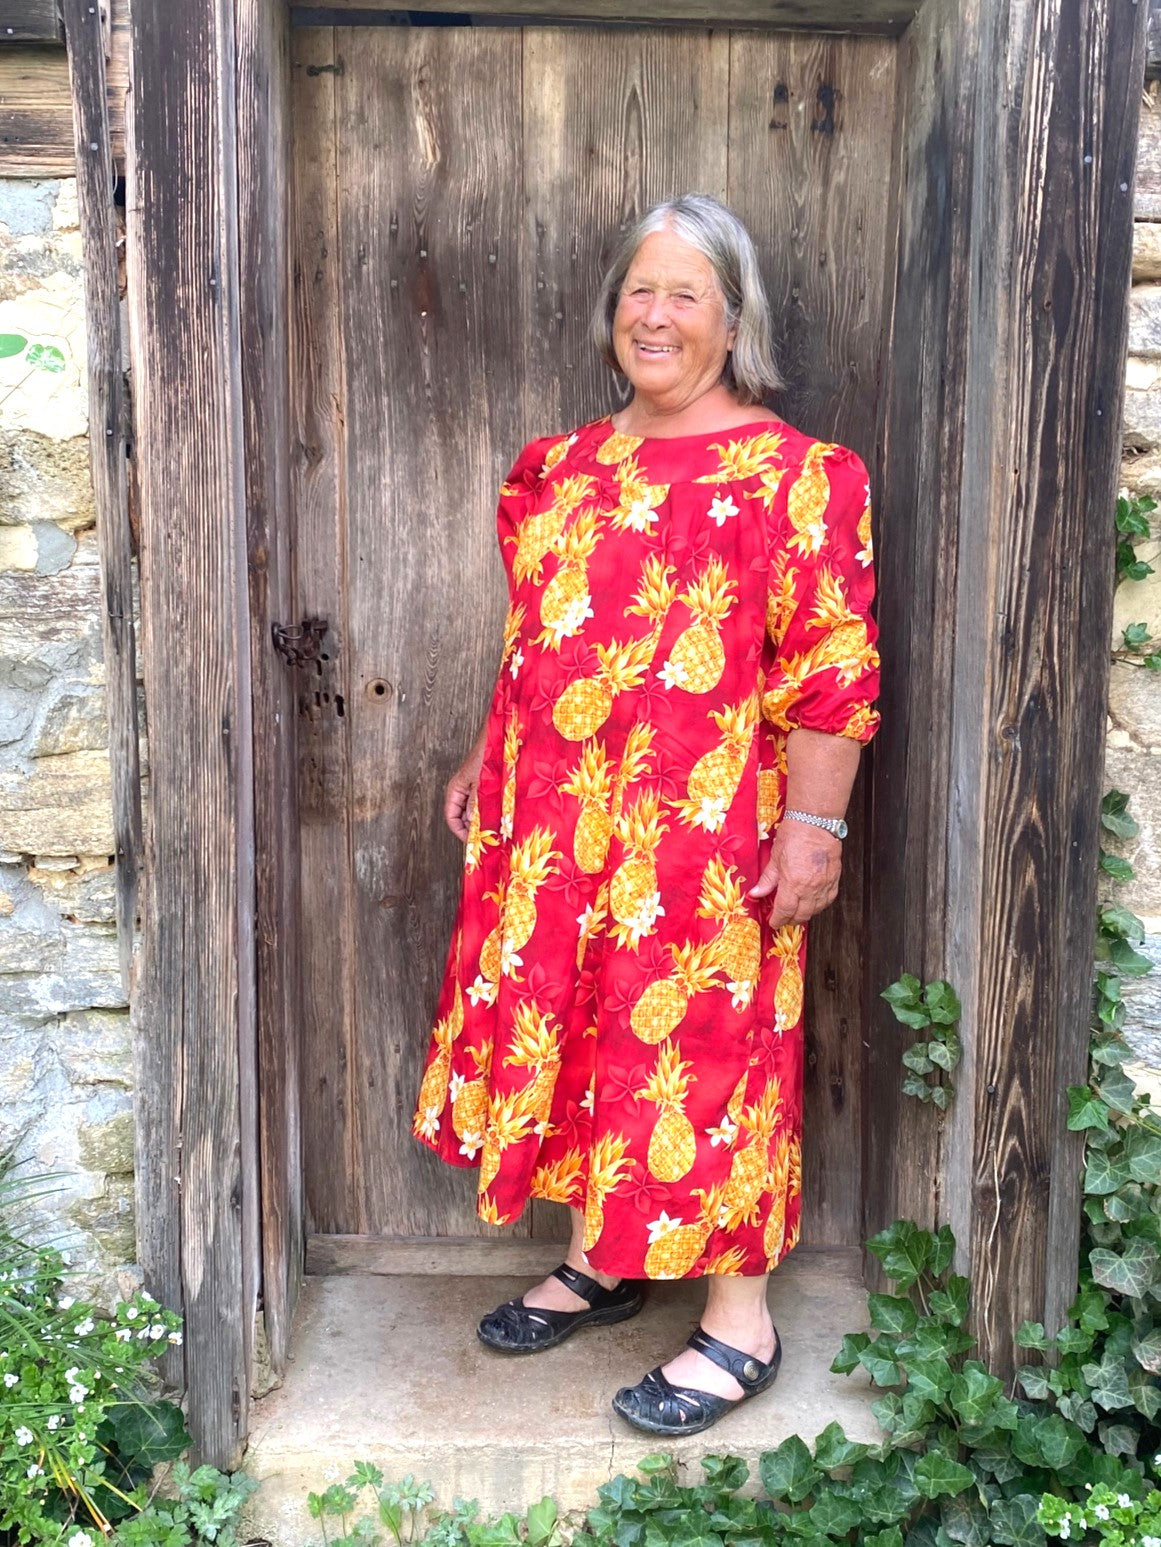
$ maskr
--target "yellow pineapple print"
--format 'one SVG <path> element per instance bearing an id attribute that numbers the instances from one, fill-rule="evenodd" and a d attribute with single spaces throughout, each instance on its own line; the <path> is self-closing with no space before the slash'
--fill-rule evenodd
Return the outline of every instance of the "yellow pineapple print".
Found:
<path id="1" fill-rule="evenodd" d="M 559 1039 L 561 1027 L 558 1020 L 541 1010 L 534 999 L 519 1003 L 514 1011 L 510 1050 L 503 1060 L 505 1067 L 520 1067 L 535 1070 L 534 1078 L 525 1089 L 528 1105 L 534 1117 L 534 1131 L 542 1137 L 547 1135 L 554 1088 L 561 1067 L 562 1055 Z"/>
<path id="2" fill-rule="evenodd" d="M 798 476 L 790 488 L 787 500 L 787 513 L 795 535 L 790 538 L 788 546 L 804 555 L 817 553 L 829 537 L 824 515 L 830 500 L 830 484 L 824 465 L 826 458 L 837 449 L 834 445 L 816 442 L 809 447 Z"/>
<path id="3" fill-rule="evenodd" d="M 505 722 L 503 746 L 503 771 L 500 836 L 505 839 L 512 838 L 516 795 L 516 769 L 522 738 L 517 710 L 512 708 Z"/>
<path id="4" fill-rule="evenodd" d="M 608 917 L 609 882 L 605 880 L 600 885 L 592 903 L 587 905 L 579 920 L 580 928 L 576 958 L 576 964 L 578 969 L 582 966 L 586 949 L 589 941 L 599 934 Z"/>
<path id="5" fill-rule="evenodd" d="M 519 661 L 515 660 L 516 647 L 523 625 L 527 610 L 523 603 L 509 602 L 503 628 L 503 647 L 500 665 L 501 672 L 507 667 L 514 676 L 522 661 L 522 654 Z"/>
<path id="6" fill-rule="evenodd" d="M 769 1269 L 775 1266 L 783 1253 L 785 1241 L 785 1226 L 786 1206 L 789 1194 L 790 1148 L 786 1133 L 781 1133 L 776 1142 L 765 1189 L 771 1196 L 771 1205 L 763 1235 L 763 1249 L 767 1257 Z"/>
<path id="7" fill-rule="evenodd" d="M 658 789 L 647 788 L 618 820 L 616 830 L 627 852 L 610 881 L 610 911 L 615 922 L 610 932 L 618 945 L 636 950 L 641 939 L 655 932 L 658 917 L 663 914 L 655 858 L 657 848 L 669 825 L 662 820 L 660 809 L 661 799 Z"/>
<path id="8" fill-rule="evenodd" d="M 418 1094 L 412 1132 L 418 1137 L 432 1139 L 440 1127 L 440 1118 L 447 1100 L 452 1054 L 452 1044 L 462 1029 L 463 1021 L 462 999 L 458 982 L 454 986 L 453 1010 L 439 1020 L 433 1029 L 433 1039 L 436 1050 L 435 1055 L 425 1071 Z"/>
<path id="9" fill-rule="evenodd" d="M 766 631 L 775 647 L 779 646 L 798 604 L 796 587 L 800 572 L 789 563 L 789 555 L 783 550 L 778 556 L 771 569 L 766 605 Z"/>
<path id="10" fill-rule="evenodd" d="M 669 976 L 649 982 L 632 1008 L 630 1022 L 632 1029 L 641 1040 L 652 1045 L 660 1043 L 674 1031 L 683 1019 L 693 996 L 714 986 L 720 972 L 713 943 L 686 942 L 681 945 L 670 945 L 675 967 Z"/>
<path id="11" fill-rule="evenodd" d="M 696 761 L 690 772 L 687 784 L 687 798 L 671 802 L 688 826 L 711 832 L 721 831 L 746 765 L 758 715 L 758 694 L 753 693 L 737 704 L 708 712 L 722 733 L 722 740 Z"/>
<path id="12" fill-rule="evenodd" d="M 575 432 L 566 437 L 562 437 L 549 447 L 542 465 L 541 472 L 542 479 L 547 477 L 548 473 L 563 459 L 576 439 Z"/>
<path id="13" fill-rule="evenodd" d="M 704 1272 L 708 1275 L 740 1276 L 746 1262 L 746 1255 L 744 1249 L 733 1245 L 709 1259 L 705 1265 Z"/>
<path id="14" fill-rule="evenodd" d="M 499 841 L 499 834 L 489 829 L 483 829 L 481 825 L 478 799 L 473 799 L 468 833 L 465 840 L 464 867 L 466 872 L 471 873 L 477 868 L 484 852 L 487 847 L 496 845 Z"/>
<path id="15" fill-rule="evenodd" d="M 493 1046 L 489 1040 L 479 1048 L 469 1048 L 469 1056 L 476 1065 L 477 1075 L 472 1081 L 456 1075 L 451 1081 L 452 1115 L 453 1129 L 462 1142 L 461 1150 L 471 1159 L 482 1145 L 487 1119 L 489 1101 L 487 1084 L 491 1068 Z"/>
<path id="16" fill-rule="evenodd" d="M 659 1218 L 648 1223 L 648 1244 L 644 1265 L 647 1278 L 664 1280 L 682 1278 L 694 1267 L 711 1235 L 720 1224 L 724 1188 L 719 1183 L 707 1189 L 694 1189 L 694 1195 L 702 1200 L 698 1218 L 686 1224 L 681 1216 L 669 1217 L 663 1210 Z"/>
<path id="17" fill-rule="evenodd" d="M 530 1182 L 530 1195 L 545 1200 L 575 1206 L 581 1201 L 584 1166 L 579 1149 L 572 1148 L 556 1161 L 543 1163 L 535 1169 Z"/>
<path id="18" fill-rule="evenodd" d="M 681 1059 L 678 1043 L 672 1042 L 661 1046 L 656 1067 L 638 1094 L 658 1106 L 659 1114 L 651 1133 L 647 1155 L 648 1171 L 662 1182 L 677 1182 L 692 1169 L 696 1159 L 696 1135 L 692 1124 L 684 1112 L 684 1105 L 693 1077 L 684 1072 L 693 1067 L 692 1062 Z"/>
<path id="19" fill-rule="evenodd" d="M 719 464 L 716 470 L 699 478 L 698 483 L 719 483 L 744 479 L 767 472 L 780 460 L 779 453 L 786 438 L 774 431 L 763 431 L 756 435 L 729 442 L 724 446 L 719 443 L 712 444 L 711 449 L 719 452 Z"/>
<path id="20" fill-rule="evenodd" d="M 676 597 L 677 591 L 674 568 L 654 555 L 646 559 L 642 566 L 639 584 L 631 602 L 625 609 L 625 613 L 647 617 L 652 625 L 652 638 L 655 646 L 659 640 L 669 609 Z"/>
<path id="21" fill-rule="evenodd" d="M 820 571 L 816 591 L 814 608 L 805 628 L 823 628 L 827 631 L 817 651 L 821 666 L 836 668 L 841 686 L 847 686 L 878 661 L 877 651 L 869 644 L 866 621 L 851 610 L 845 598 L 842 581 L 824 565 Z"/>
<path id="22" fill-rule="evenodd" d="M 856 528 L 857 535 L 861 546 L 855 557 L 865 569 L 873 560 L 872 523 L 872 508 L 869 481 L 865 488 L 865 503 Z"/>
<path id="23" fill-rule="evenodd" d="M 758 919 L 747 912 L 741 884 L 735 867 L 725 865 L 720 856 L 714 856 L 706 866 L 699 895 L 698 916 L 717 919 L 721 927 L 714 941 L 716 960 L 724 975 L 736 1009 L 749 1004 L 756 986 L 761 966 L 761 929 Z"/>
<path id="24" fill-rule="evenodd" d="M 537 917 L 536 895 L 539 888 L 557 870 L 562 854 L 551 845 L 555 834 L 546 826 L 538 825 L 510 851 L 508 876 L 497 892 L 486 894 L 500 902 L 500 921 L 485 939 L 480 952 L 481 973 L 494 983 L 501 974 L 516 977 L 515 968 L 523 964 L 518 952 L 527 944 L 535 928 Z"/>
<path id="25" fill-rule="evenodd" d="M 642 443 L 644 438 L 613 430 L 596 450 L 596 460 L 606 466 L 614 466 L 635 453 Z"/>
<path id="26" fill-rule="evenodd" d="M 782 1116 L 783 1107 L 779 1082 L 776 1076 L 771 1076 L 757 1101 L 743 1111 L 740 1127 L 749 1136 L 749 1140 L 735 1149 L 723 1197 L 723 1223 L 726 1229 L 735 1229 L 744 1224 L 755 1224 L 757 1208 L 763 1192 L 768 1170 L 768 1153 L 771 1138 Z"/>
<path id="27" fill-rule="evenodd" d="M 593 616 L 587 566 L 600 538 L 600 512 L 590 509 L 581 512 L 556 545 L 561 555 L 560 565 L 541 593 L 539 617 L 543 627 L 533 642 L 558 651 L 564 638 L 573 637 L 583 629 L 585 621 Z"/>
<path id="28" fill-rule="evenodd" d="M 721 625 L 733 605 L 736 589 L 722 560 L 714 556 L 679 598 L 693 613 L 693 621 L 676 639 L 660 674 L 667 688 L 677 686 L 691 693 L 707 692 L 717 685 L 725 668 L 725 653 L 720 634 Z"/>
<path id="29" fill-rule="evenodd" d="M 569 683 L 554 705 L 553 720 L 558 732 L 568 740 L 583 740 L 599 731 L 611 711 L 615 697 L 622 692 L 641 685 L 655 649 L 655 642 L 649 636 L 624 643 L 613 642 L 595 647 L 599 664 L 594 676 L 575 679 Z"/>
<path id="30" fill-rule="evenodd" d="M 657 519 L 656 510 L 668 496 L 670 485 L 650 485 L 636 462 L 630 456 L 619 464 L 616 476 L 620 487 L 620 498 L 617 506 L 610 514 L 610 525 L 617 531 L 629 530 L 640 533 L 651 533 Z"/>
<path id="31" fill-rule="evenodd" d="M 597 1243 L 604 1226 L 604 1208 L 607 1197 L 615 1190 L 619 1182 L 631 1173 L 633 1164 L 629 1154 L 629 1140 L 624 1134 L 607 1132 L 599 1136 L 592 1146 L 589 1158 L 588 1183 L 585 1200 L 583 1249 L 587 1252 Z"/>
<path id="32" fill-rule="evenodd" d="M 584 743 L 578 764 L 559 787 L 562 793 L 570 794 L 579 800 L 582 808 L 575 827 L 573 845 L 575 862 L 586 874 L 596 874 L 604 865 L 613 828 L 613 818 L 610 807 L 614 776 L 604 743 L 594 739 Z"/>
<path id="33" fill-rule="evenodd" d="M 778 768 L 767 767 L 758 769 L 757 790 L 757 814 L 759 838 L 764 840 L 770 836 L 772 831 L 781 819 L 784 806 L 782 790 L 784 785 Z"/>
<path id="34" fill-rule="evenodd" d="M 510 1145 L 528 1137 L 532 1131 L 535 1115 L 530 1096 L 531 1086 L 507 1095 L 497 1092 L 490 1099 L 481 1158 L 479 1190 L 485 1192 L 498 1173 L 501 1153 Z"/>
<path id="35" fill-rule="evenodd" d="M 553 502 L 547 510 L 530 514 L 506 540 L 516 546 L 512 572 L 517 583 L 530 579 L 536 584 L 541 582 L 543 561 L 559 537 L 572 514 L 597 489 L 596 480 L 589 475 L 579 474 L 564 478 L 555 486 Z"/>
<path id="36" fill-rule="evenodd" d="M 779 979 L 775 989 L 775 1031 L 784 1032 L 797 1024 L 803 1014 L 804 984 L 799 962 L 799 956 L 804 926 L 800 924 L 785 924 L 775 931 L 769 953 L 777 956 L 782 964 Z"/>

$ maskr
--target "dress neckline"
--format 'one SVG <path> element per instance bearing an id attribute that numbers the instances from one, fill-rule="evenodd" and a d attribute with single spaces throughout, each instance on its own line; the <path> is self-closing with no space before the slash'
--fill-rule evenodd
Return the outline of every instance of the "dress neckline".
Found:
<path id="1" fill-rule="evenodd" d="M 641 436 L 629 431 L 618 430 L 613 423 L 611 413 L 596 422 L 598 426 L 607 426 L 612 433 L 629 437 L 643 444 L 674 445 L 690 441 L 701 441 L 725 435 L 737 436 L 745 432 L 764 428 L 771 430 L 778 429 L 793 430 L 792 426 L 778 418 L 754 420 L 740 424 L 678 436 Z"/>

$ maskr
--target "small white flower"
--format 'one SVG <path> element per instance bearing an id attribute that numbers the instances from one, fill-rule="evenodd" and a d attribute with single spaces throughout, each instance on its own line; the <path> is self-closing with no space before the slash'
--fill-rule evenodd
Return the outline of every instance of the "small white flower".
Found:
<path id="1" fill-rule="evenodd" d="M 71 1386 L 69 1392 L 69 1399 L 71 1403 L 78 1406 L 82 1405 L 86 1397 L 89 1393 L 89 1388 L 79 1383 Z"/>
<path id="2" fill-rule="evenodd" d="M 57 1414 L 51 1414 L 47 1420 L 47 1428 L 51 1431 L 55 1431 L 60 1425 L 62 1421 L 61 1415 Z"/>
<path id="3" fill-rule="evenodd" d="M 19 1426 L 15 1432 L 15 1439 L 19 1446 L 25 1446 L 33 1442 L 34 1436 L 31 1430 L 24 1426 Z"/>
<path id="4" fill-rule="evenodd" d="M 132 1305 L 127 1308 L 125 1314 L 127 1319 L 131 1321 L 137 1319 L 138 1313 L 137 1309 Z"/>
<path id="5" fill-rule="evenodd" d="M 1116 1503 L 1118 1507 L 1124 1509 L 1130 1507 L 1131 1501 L 1129 1496 L 1123 1492 L 1117 1495 Z"/>
<path id="6" fill-rule="evenodd" d="M 133 1335 L 131 1328 L 121 1328 L 116 1331 L 115 1336 L 116 1340 L 125 1341 L 130 1341 Z"/>
<path id="7" fill-rule="evenodd" d="M 1109 1507 L 1101 1503 L 1094 1506 L 1093 1512 L 1095 1517 L 1100 1520 L 1105 1521 L 1109 1520 Z"/>
<path id="8" fill-rule="evenodd" d="M 151 1340 L 156 1341 L 165 1336 L 167 1328 L 161 1323 L 152 1323 L 148 1329 L 149 1336 Z"/>
<path id="9" fill-rule="evenodd" d="M 58 1309 L 65 1310 L 69 1309 L 75 1302 L 75 1296 L 67 1295 L 58 1299 L 57 1304 Z"/>
<path id="10" fill-rule="evenodd" d="M 667 690 L 675 686 L 682 687 L 689 679 L 689 673 L 683 663 L 667 660 L 658 673 Z"/>
<path id="11" fill-rule="evenodd" d="M 15 1372 L 7 1372 L 4 1376 L 4 1385 L 9 1388 L 16 1386 L 19 1382 L 20 1377 Z"/>
<path id="12" fill-rule="evenodd" d="M 473 1006 L 482 1001 L 488 1005 L 494 1003 L 498 995 L 498 984 L 490 982 L 480 974 L 468 988 L 467 992 Z"/>
<path id="13" fill-rule="evenodd" d="M 156 1306 L 159 1302 L 148 1292 L 143 1290 L 139 1292 L 138 1297 L 142 1303 L 148 1306 Z"/>
<path id="14" fill-rule="evenodd" d="M 43 1468 L 37 1464 L 34 1463 L 27 1468 L 26 1473 L 27 1478 L 32 1479 L 43 1474 Z"/>
<path id="15" fill-rule="evenodd" d="M 93 1331 L 95 1324 L 91 1318 L 85 1318 L 75 1326 L 74 1331 L 75 1335 L 80 1336 L 84 1336 Z"/>
<path id="16" fill-rule="evenodd" d="M 732 497 L 728 495 L 724 499 L 719 495 L 715 495 L 708 513 L 710 518 L 720 527 L 728 517 L 738 515 L 738 508 Z"/>
<path id="17" fill-rule="evenodd" d="M 706 1130 L 710 1136 L 711 1147 L 716 1147 L 721 1143 L 727 1148 L 732 1148 L 738 1131 L 738 1125 L 726 1114 L 719 1126 Z"/>
<path id="18" fill-rule="evenodd" d="M 724 796 L 713 797 L 703 796 L 700 800 L 698 809 L 693 819 L 693 825 L 701 827 L 708 832 L 716 832 L 724 828 L 728 803 Z"/>
<path id="19" fill-rule="evenodd" d="M 522 649 L 518 647 L 513 653 L 510 659 L 509 668 L 512 677 L 515 678 L 524 660 L 524 655 Z"/>
<path id="20" fill-rule="evenodd" d="M 67 1543 L 67 1547 L 92 1547 L 92 1541 L 90 1535 L 84 1531 L 78 1530 L 69 1537 Z"/>
<path id="21" fill-rule="evenodd" d="M 595 1093 L 593 1080 L 590 1082 L 580 1104 L 580 1109 L 592 1113 L 594 1109 Z"/>
<path id="22" fill-rule="evenodd" d="M 501 974 L 510 976 L 515 975 L 515 968 L 523 964 L 523 959 L 513 947 L 510 939 L 503 939 L 501 945 Z"/>
<path id="23" fill-rule="evenodd" d="M 440 1107 L 433 1106 L 426 1109 L 419 1121 L 419 1134 L 426 1139 L 433 1139 L 440 1128 Z"/>
<path id="24" fill-rule="evenodd" d="M 452 1075 L 449 1084 L 448 1095 L 448 1099 L 454 1104 L 461 1092 L 466 1082 L 465 1077 L 458 1073 Z"/>
<path id="25" fill-rule="evenodd" d="M 663 1210 L 657 1219 L 648 1223 L 647 1228 L 647 1235 L 649 1244 L 653 1244 L 679 1228 L 683 1219 L 679 1216 L 671 1217 Z"/>
<path id="26" fill-rule="evenodd" d="M 726 985 L 731 994 L 731 1003 L 733 1008 L 738 1009 L 748 1007 L 752 996 L 753 984 L 748 981 L 735 981 L 731 980 Z"/>
<path id="27" fill-rule="evenodd" d="M 463 1136 L 463 1141 L 460 1147 L 460 1153 L 472 1161 L 484 1142 L 484 1136 L 477 1132 L 466 1132 Z"/>

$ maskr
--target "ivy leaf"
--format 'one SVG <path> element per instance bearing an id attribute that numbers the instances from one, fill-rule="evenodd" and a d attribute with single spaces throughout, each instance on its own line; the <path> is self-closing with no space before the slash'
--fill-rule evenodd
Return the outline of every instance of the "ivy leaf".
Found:
<path id="1" fill-rule="evenodd" d="M 866 1332 L 844 1335 L 841 1349 L 830 1366 L 831 1373 L 849 1374 L 859 1366 L 861 1352 L 868 1347 L 871 1340 Z"/>
<path id="2" fill-rule="evenodd" d="M 1063 1417 L 1075 1424 L 1086 1434 L 1090 1434 L 1096 1425 L 1097 1415 L 1095 1405 L 1079 1392 L 1061 1394 L 1057 1405 Z"/>
<path id="3" fill-rule="evenodd" d="M 954 1069 L 959 1060 L 960 1052 L 958 1040 L 948 1042 L 932 1041 L 927 1044 L 928 1055 L 931 1062 L 942 1070 L 949 1072 Z"/>
<path id="4" fill-rule="evenodd" d="M 839 1422 L 832 1422 L 816 1437 L 814 1459 L 817 1466 L 829 1472 L 837 1468 L 852 1465 L 867 1455 L 870 1449 L 869 1445 L 848 1439 Z"/>
<path id="5" fill-rule="evenodd" d="M 947 1269 L 953 1260 L 955 1248 L 955 1238 L 950 1226 L 944 1223 L 930 1238 L 929 1267 L 933 1275 L 939 1278 Z"/>
<path id="6" fill-rule="evenodd" d="M 1153 1282 L 1158 1260 L 1158 1251 L 1152 1242 L 1138 1238 L 1130 1241 L 1121 1256 L 1106 1248 L 1094 1248 L 1090 1254 L 1090 1267 L 1094 1280 L 1101 1285 L 1123 1295 L 1141 1298 Z"/>
<path id="7" fill-rule="evenodd" d="M 935 1066 L 927 1051 L 929 1044 L 920 1040 L 912 1044 L 902 1055 L 902 1061 L 904 1065 L 915 1073 L 921 1075 L 932 1072 Z"/>
<path id="8" fill-rule="evenodd" d="M 1148 622 L 1138 622 L 1127 625 L 1123 630 L 1124 645 L 1127 650 L 1139 652 L 1142 645 L 1146 644 L 1150 636 Z"/>
<path id="9" fill-rule="evenodd" d="M 1072 1461 L 1085 1442 L 1083 1433 L 1074 1425 L 1067 1422 L 1057 1413 L 1052 1413 L 1036 1421 L 1034 1428 L 1035 1444 L 1041 1460 L 1050 1470 L 1058 1471 Z"/>
<path id="10" fill-rule="evenodd" d="M 929 1102 L 933 1099 L 932 1093 L 934 1088 L 926 1083 L 919 1075 L 909 1074 L 902 1082 L 901 1089 L 903 1094 L 916 1097 L 922 1101 Z"/>
<path id="11" fill-rule="evenodd" d="M 1133 1340 L 1132 1351 L 1139 1364 L 1146 1370 L 1155 1374 L 1161 1373 L 1161 1327 L 1152 1327 L 1146 1334 Z"/>
<path id="12" fill-rule="evenodd" d="M 1111 1455 L 1123 1455 L 1134 1459 L 1137 1452 L 1138 1437 L 1131 1425 L 1106 1421 L 1101 1421 L 1097 1426 L 1098 1434 L 1106 1452 Z"/>
<path id="13" fill-rule="evenodd" d="M 1101 824 L 1120 838 L 1128 838 L 1136 836 L 1140 827 L 1128 813 L 1129 796 L 1125 793 L 1112 789 L 1103 797 L 1101 805 Z"/>
<path id="14" fill-rule="evenodd" d="M 1065 1354 L 1087 1352 L 1092 1347 L 1094 1339 L 1091 1331 L 1078 1327 L 1065 1326 L 1055 1340 L 1056 1346 L 1060 1353 Z"/>
<path id="15" fill-rule="evenodd" d="M 1094 1150 L 1087 1155 L 1083 1189 L 1086 1194 L 1098 1197 L 1116 1192 L 1129 1178 L 1129 1164 L 1122 1148 L 1116 1151 Z"/>
<path id="16" fill-rule="evenodd" d="M 893 1008 L 898 1005 L 907 1006 L 914 1006 L 919 1003 L 922 992 L 922 985 L 917 977 L 911 974 L 903 973 L 900 978 L 881 991 L 880 997 L 889 1003 Z M 1126 806 L 1129 798 L 1126 794 L 1123 798 Z M 1104 802 L 1102 802 L 1102 819 L 1104 808 Z M 1110 796 L 1105 796 L 1104 801 L 1108 801 Z"/>
<path id="17" fill-rule="evenodd" d="M 1048 1398 L 1049 1390 L 1047 1372 L 1042 1366 L 1021 1366 L 1016 1373 L 1017 1379 L 1026 1396 L 1032 1400 L 1042 1400 Z"/>
<path id="18" fill-rule="evenodd" d="M 921 1400 L 939 1403 L 950 1389 L 953 1381 L 953 1373 L 950 1365 L 946 1359 L 931 1358 L 914 1360 L 905 1366 L 908 1390 Z"/>
<path id="19" fill-rule="evenodd" d="M 862 1537 L 863 1547 L 903 1547 L 903 1537 L 899 1526 L 891 1526 L 881 1532 L 866 1534 Z"/>
<path id="20" fill-rule="evenodd" d="M 1115 1111 L 1124 1114 L 1132 1113 L 1136 1085 L 1118 1064 L 1099 1077 L 1099 1093 L 1102 1100 Z"/>
<path id="21" fill-rule="evenodd" d="M 1088 1286 L 1079 1293 L 1069 1313 L 1075 1319 L 1082 1330 L 1088 1333 L 1107 1330 L 1109 1326 L 1108 1312 L 1109 1298 L 1105 1292 L 1094 1286 Z"/>
<path id="22" fill-rule="evenodd" d="M 1150 1213 L 1150 1202 L 1142 1189 L 1137 1183 L 1128 1183 L 1104 1199 L 1103 1210 L 1105 1217 L 1110 1221 L 1116 1223 L 1128 1223 Z"/>
<path id="23" fill-rule="evenodd" d="M 867 1371 L 875 1385 L 882 1387 L 890 1387 L 898 1384 L 901 1378 L 899 1367 L 896 1361 L 878 1352 L 876 1344 L 871 1342 L 868 1347 L 859 1352 L 859 1362 Z"/>
<path id="24" fill-rule="evenodd" d="M 828 1491 L 822 1495 L 806 1514 L 807 1521 L 825 1537 L 844 1537 L 859 1524 L 862 1517 L 862 1511 L 858 1503 Z"/>
<path id="25" fill-rule="evenodd" d="M 899 1336 L 912 1332 L 917 1325 L 917 1311 L 909 1298 L 872 1292 L 868 1297 L 868 1307 L 871 1326 L 878 1330 Z"/>
<path id="26" fill-rule="evenodd" d="M 933 1237 L 910 1220 L 898 1220 L 868 1240 L 867 1247 L 881 1261 L 886 1275 L 905 1291 L 916 1282 L 928 1264 L 933 1248 Z"/>
<path id="27" fill-rule="evenodd" d="M 1152 963 L 1149 958 L 1135 951 L 1127 940 L 1119 937 L 1111 941 L 1109 947 L 1109 957 L 1122 975 L 1133 977 L 1144 976 L 1152 971 Z"/>
<path id="28" fill-rule="evenodd" d="M 946 1111 L 953 1092 L 952 1086 L 942 1085 L 932 1085 L 930 1089 L 930 1100 L 940 1111 Z"/>
<path id="29" fill-rule="evenodd" d="M 961 1004 L 951 985 L 946 980 L 934 980 L 926 985 L 923 992 L 923 1000 L 932 1021 L 940 1025 L 956 1025 L 962 1017 Z"/>
<path id="30" fill-rule="evenodd" d="M 1122 1359 L 1110 1348 L 1106 1349 L 1099 1363 L 1087 1363 L 1081 1366 L 1081 1375 L 1091 1389 L 1092 1400 L 1106 1411 L 1132 1405 L 1128 1387 L 1126 1370 Z"/>
<path id="31" fill-rule="evenodd" d="M 1101 929 L 1108 935 L 1121 937 L 1135 944 L 1141 943 L 1146 935 L 1143 921 L 1128 909 L 1118 904 L 1109 903 L 1102 906 L 1100 910 Z"/>
<path id="32" fill-rule="evenodd" d="M 1018 1347 L 1034 1349 L 1043 1351 L 1048 1349 L 1051 1340 L 1047 1336 L 1043 1324 L 1038 1322 L 1026 1321 L 1020 1325 L 1015 1335 L 1015 1341 Z"/>
<path id="33" fill-rule="evenodd" d="M 1011 1497 L 995 1501 L 990 1507 L 989 1512 L 993 1542 L 1000 1547 L 1042 1547 L 1047 1540 L 1045 1532 L 1038 1519 L 1039 1498 L 1031 1494 L 1017 1494 Z"/>
<path id="34" fill-rule="evenodd" d="M 1069 1108 L 1067 1126 L 1070 1131 L 1077 1131 L 1092 1128 L 1108 1129 L 1108 1108 L 1094 1094 L 1088 1085 L 1068 1087 L 1068 1098 Z"/>
<path id="35" fill-rule="evenodd" d="M 970 1281 L 962 1275 L 951 1274 L 944 1289 L 934 1290 L 929 1297 L 929 1305 L 932 1315 L 960 1327 L 967 1318 L 970 1298 Z"/>
<path id="36" fill-rule="evenodd" d="M 949 1394 L 950 1400 L 959 1418 L 968 1425 L 983 1425 L 996 1400 L 1003 1393 L 1003 1383 L 997 1378 L 990 1375 L 979 1361 L 968 1361 L 961 1372 L 952 1379 Z"/>
<path id="37" fill-rule="evenodd" d="M 793 1434 L 774 1450 L 762 1453 L 759 1460 L 760 1477 L 768 1495 L 773 1499 L 785 1499 L 793 1504 L 799 1502 L 809 1493 L 822 1475 L 815 1465 L 805 1444 L 799 1436 Z"/>
<path id="38" fill-rule="evenodd" d="M 968 1547 L 990 1547 L 991 1539 L 989 1517 L 976 1496 L 966 1493 L 961 1493 L 951 1497 L 944 1497 L 941 1501 L 940 1512 L 943 1529 L 952 1541 Z"/>
<path id="39" fill-rule="evenodd" d="M 732 1492 L 744 1486 L 749 1477 L 749 1467 L 744 1458 L 736 1455 L 706 1455 L 700 1462 L 706 1474 L 707 1485 Z M 671 1458 L 666 1457 L 667 1465 L 671 1463 Z"/>
<path id="40" fill-rule="evenodd" d="M 932 1448 L 918 1458 L 914 1471 L 914 1480 L 922 1496 L 928 1499 L 934 1499 L 943 1495 L 954 1495 L 962 1492 L 976 1481 L 971 1471 L 952 1457 L 939 1449 Z"/>
<path id="41" fill-rule="evenodd" d="M 1128 1383 L 1134 1406 L 1140 1412 L 1152 1423 L 1161 1408 L 1161 1389 L 1142 1369 L 1134 1368 L 1129 1370 Z"/>
<path id="42" fill-rule="evenodd" d="M 1122 882 L 1133 879 L 1135 872 L 1131 863 L 1119 856 L 1110 853 L 1102 849 L 1100 853 L 1099 865 L 1101 870 L 1117 881 Z"/>
<path id="43" fill-rule="evenodd" d="M 1140 1125 L 1128 1130 L 1125 1136 L 1124 1147 L 1129 1173 L 1134 1181 L 1154 1185 L 1161 1183 L 1161 1136 Z"/>

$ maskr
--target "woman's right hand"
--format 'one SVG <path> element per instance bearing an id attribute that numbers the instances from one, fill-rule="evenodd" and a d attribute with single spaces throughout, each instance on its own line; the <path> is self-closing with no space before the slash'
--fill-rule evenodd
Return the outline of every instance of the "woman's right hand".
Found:
<path id="1" fill-rule="evenodd" d="M 483 731 L 462 765 L 452 776 L 445 789 L 445 818 L 450 829 L 461 842 L 466 842 L 475 808 L 477 787 L 484 754 L 485 736 Z"/>

